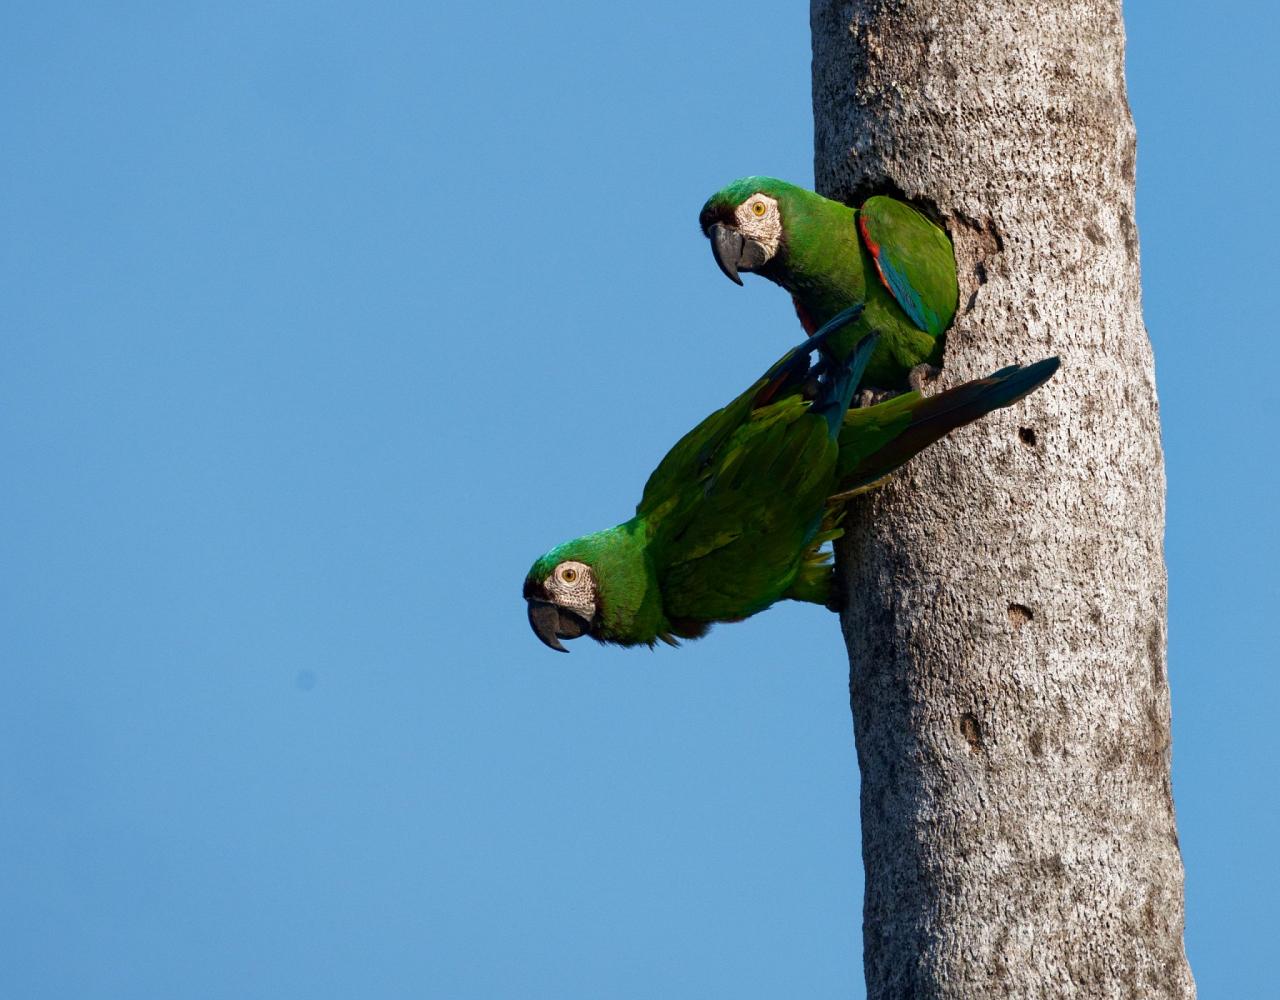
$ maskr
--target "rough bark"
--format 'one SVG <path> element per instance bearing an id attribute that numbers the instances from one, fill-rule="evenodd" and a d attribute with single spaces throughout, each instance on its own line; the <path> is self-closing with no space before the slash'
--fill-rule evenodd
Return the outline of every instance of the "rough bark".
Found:
<path id="1" fill-rule="evenodd" d="M 1064 370 L 1031 398 L 952 435 L 850 511 L 838 559 L 849 597 L 842 619 L 851 661 L 851 697 L 862 782 L 865 966 L 869 998 L 1192 997 L 1194 988 L 1182 945 L 1183 879 L 1170 786 L 1170 706 L 1165 667 L 1164 479 L 1152 355 L 1142 319 L 1134 196 L 1135 136 L 1125 94 L 1123 24 L 1118 0 L 812 0 L 816 187 L 851 204 L 876 191 L 897 192 L 932 211 L 953 235 L 960 272 L 961 310 L 949 335 L 941 386 L 1056 353 Z"/>

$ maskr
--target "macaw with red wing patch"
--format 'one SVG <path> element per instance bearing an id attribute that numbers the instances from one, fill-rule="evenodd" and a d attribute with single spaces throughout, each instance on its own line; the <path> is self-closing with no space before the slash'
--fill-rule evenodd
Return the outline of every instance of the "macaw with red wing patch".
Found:
<path id="1" fill-rule="evenodd" d="M 857 209 L 780 180 L 756 176 L 735 181 L 711 197 L 700 212 L 700 223 L 722 272 L 741 285 L 740 271 L 762 275 L 790 292 L 803 327 L 811 333 L 846 308 L 860 304 L 865 308 L 858 323 L 848 325 L 828 341 L 824 352 L 838 359 L 846 356 L 865 335 L 879 333 L 879 343 L 867 368 L 864 383 L 885 390 L 920 389 L 922 377 L 941 363 L 945 335 L 957 308 L 958 286 L 952 245 L 944 231 L 907 203 L 885 196 L 870 197 Z"/>

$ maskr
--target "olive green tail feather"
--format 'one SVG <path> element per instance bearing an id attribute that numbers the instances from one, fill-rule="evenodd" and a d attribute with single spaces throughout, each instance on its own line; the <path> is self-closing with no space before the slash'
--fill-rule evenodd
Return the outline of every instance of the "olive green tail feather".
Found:
<path id="1" fill-rule="evenodd" d="M 1046 382 L 1059 369 L 1059 358 L 1052 357 L 1027 366 L 1012 366 L 929 397 L 911 391 L 874 406 L 847 411 L 839 437 L 838 488 L 831 499 L 842 500 L 876 486 L 912 457 L 953 430 L 975 420 L 996 409 L 1010 406 Z"/>

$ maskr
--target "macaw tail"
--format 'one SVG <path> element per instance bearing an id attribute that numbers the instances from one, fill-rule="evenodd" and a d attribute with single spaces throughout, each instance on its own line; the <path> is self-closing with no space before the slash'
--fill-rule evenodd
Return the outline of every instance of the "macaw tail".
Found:
<path id="1" fill-rule="evenodd" d="M 1046 382 L 1058 370 L 1060 359 L 1054 356 L 1024 367 L 1015 365 L 926 398 L 915 392 L 897 396 L 874 406 L 846 411 L 839 436 L 838 489 L 832 500 L 846 499 L 876 485 L 918 453 L 953 430 L 997 409 L 1010 406 Z"/>

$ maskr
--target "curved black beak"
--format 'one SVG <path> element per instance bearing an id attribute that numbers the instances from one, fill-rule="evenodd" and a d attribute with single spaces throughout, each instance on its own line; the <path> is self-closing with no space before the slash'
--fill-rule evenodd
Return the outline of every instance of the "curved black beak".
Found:
<path id="1" fill-rule="evenodd" d="M 570 651 L 560 642 L 560 638 L 574 639 L 587 632 L 588 624 L 577 615 L 563 609 L 551 603 L 531 598 L 528 601 L 528 615 L 531 628 L 540 641 L 554 650 L 566 653 Z"/>
<path id="2" fill-rule="evenodd" d="M 743 283 L 738 272 L 738 262 L 741 256 L 745 239 L 737 230 L 722 223 L 715 223 L 710 228 L 709 235 L 715 260 L 722 271 L 729 279 L 741 286 Z"/>
<path id="3" fill-rule="evenodd" d="M 724 274 L 738 285 L 744 285 L 739 275 L 739 270 L 751 270 L 763 264 L 766 259 L 766 252 L 763 246 L 754 240 L 746 238 L 734 227 L 721 223 L 715 223 L 707 230 L 716 262 Z"/>

